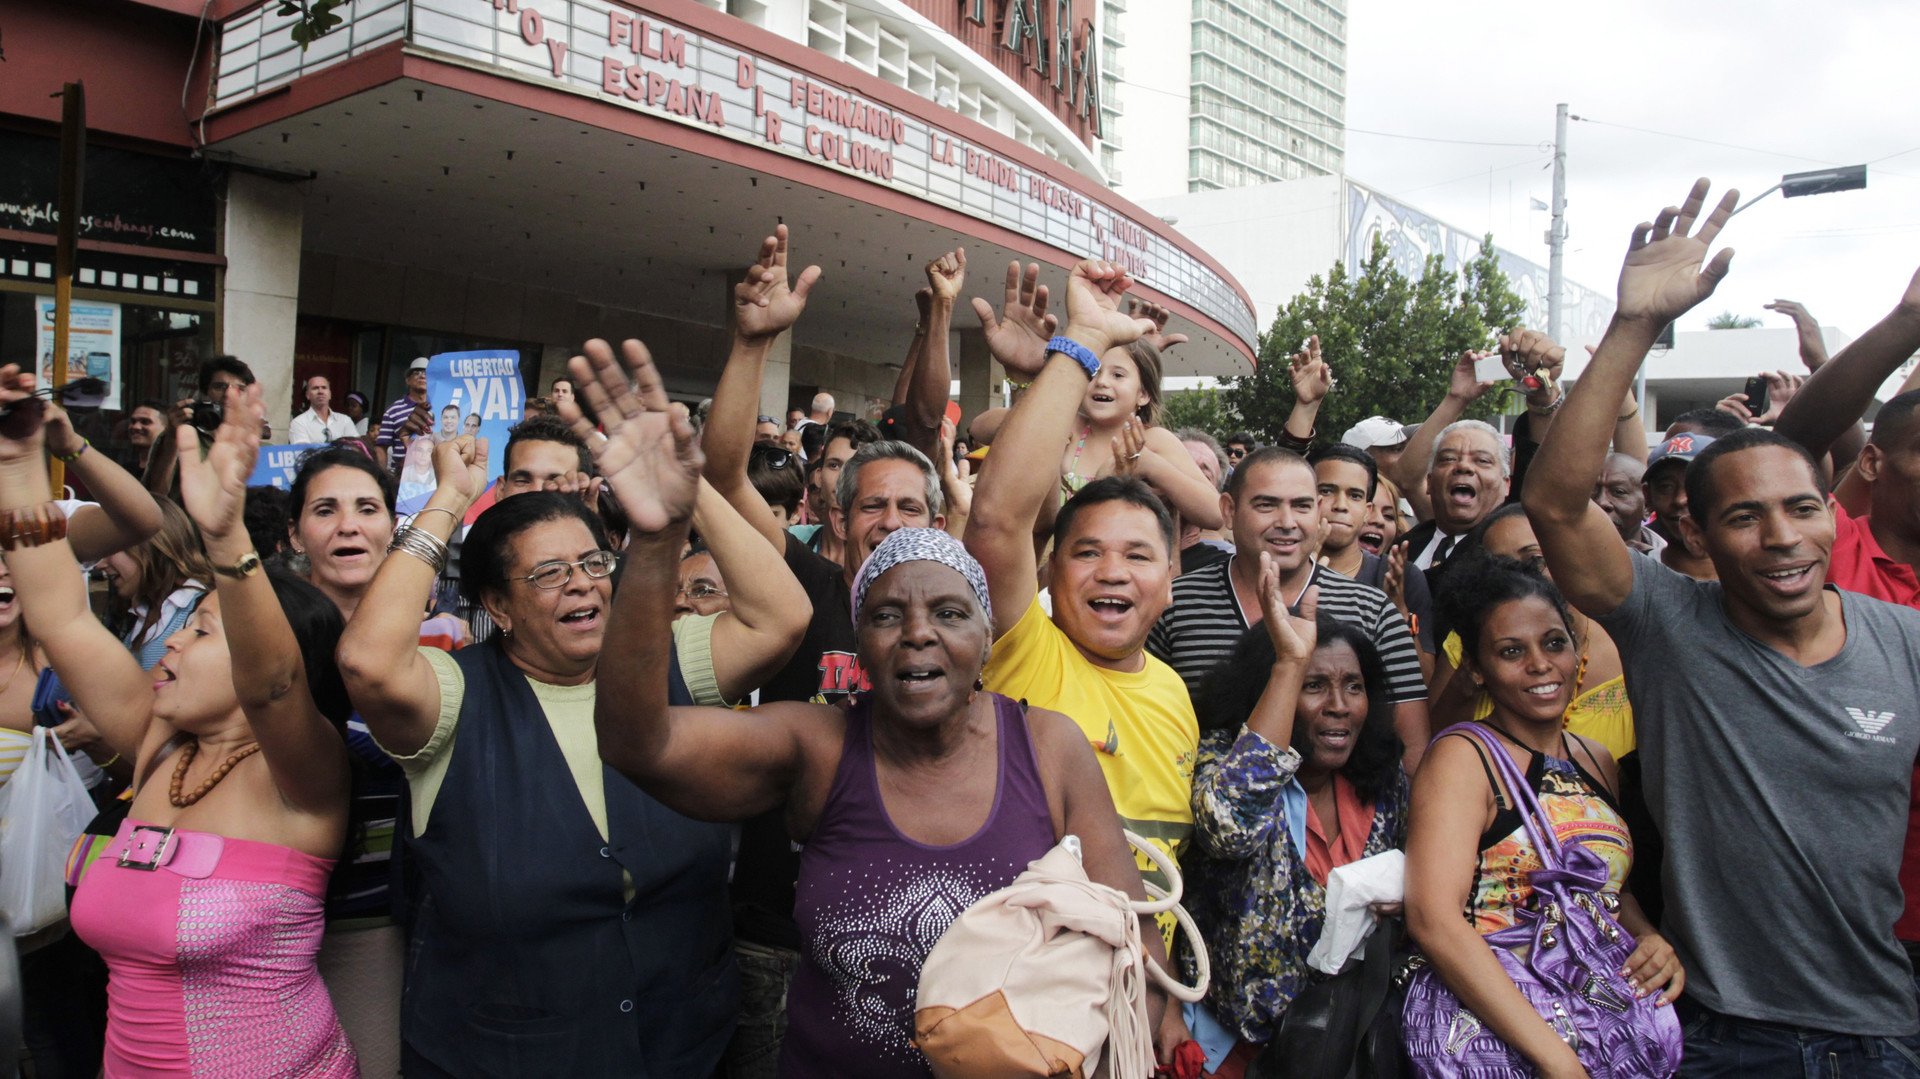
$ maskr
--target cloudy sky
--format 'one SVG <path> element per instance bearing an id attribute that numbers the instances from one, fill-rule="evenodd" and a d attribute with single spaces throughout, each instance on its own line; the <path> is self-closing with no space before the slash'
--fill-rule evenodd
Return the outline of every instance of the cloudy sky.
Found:
<path id="1" fill-rule="evenodd" d="M 1920 67 L 1912 51 L 1920 36 L 1920 5 L 1906 0 L 1614 2 L 1576 5 L 1480 0 L 1471 4 L 1354 0 L 1349 5 L 1347 155 L 1349 176 L 1470 231 L 1491 230 L 1501 245 L 1545 265 L 1547 213 L 1529 210 L 1529 198 L 1549 201 L 1555 103 L 1593 121 L 1569 124 L 1567 273 L 1570 279 L 1611 295 L 1630 227 L 1680 199 L 1698 175 L 1751 194 L 1779 181 L 1781 173 L 1871 162 L 1867 190 L 1784 200 L 1776 193 L 1735 218 L 1722 237 L 1737 253 L 1730 277 L 1680 327 L 1695 330 L 1721 309 L 1758 316 L 1774 327 L 1790 323 L 1761 306 L 1779 296 L 1800 300 L 1824 323 L 1857 335 L 1889 310 L 1920 263 Z M 1363 133 L 1503 144 L 1469 145 Z"/>

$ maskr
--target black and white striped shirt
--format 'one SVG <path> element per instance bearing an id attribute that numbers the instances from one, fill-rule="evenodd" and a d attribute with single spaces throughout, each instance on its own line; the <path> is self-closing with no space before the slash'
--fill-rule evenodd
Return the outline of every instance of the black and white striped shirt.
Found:
<path id="1" fill-rule="evenodd" d="M 1183 680 L 1198 707 L 1202 680 L 1213 668 L 1228 657 L 1249 625 L 1235 596 L 1229 575 L 1232 558 L 1177 577 L 1173 583 L 1173 601 L 1151 630 L 1146 646 L 1150 653 L 1172 666 Z M 1326 568 L 1316 565 L 1308 584 L 1319 588 L 1319 612 L 1364 631 L 1373 641 L 1386 668 L 1390 688 L 1389 699 L 1395 703 L 1424 700 L 1427 695 L 1416 646 L 1404 619 L 1383 592 Z"/>

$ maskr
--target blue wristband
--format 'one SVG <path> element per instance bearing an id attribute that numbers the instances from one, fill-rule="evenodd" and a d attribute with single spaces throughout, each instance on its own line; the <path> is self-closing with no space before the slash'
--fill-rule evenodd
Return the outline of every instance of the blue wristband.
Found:
<path id="1" fill-rule="evenodd" d="M 1076 362 L 1083 368 L 1090 380 L 1097 376 L 1101 365 L 1099 358 L 1087 347 L 1065 336 L 1054 336 L 1046 343 L 1046 348 L 1049 353 L 1059 353 L 1067 356 Z"/>

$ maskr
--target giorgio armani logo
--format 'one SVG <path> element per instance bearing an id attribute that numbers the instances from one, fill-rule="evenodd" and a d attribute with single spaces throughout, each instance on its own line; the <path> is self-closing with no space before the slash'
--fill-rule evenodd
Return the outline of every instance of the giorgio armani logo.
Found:
<path id="1" fill-rule="evenodd" d="M 1896 717 L 1894 712 L 1864 710 L 1848 706 L 1845 710 L 1858 730 L 1846 732 L 1849 737 L 1887 744 L 1894 744 L 1897 740 L 1890 736 L 1880 734 Z"/>

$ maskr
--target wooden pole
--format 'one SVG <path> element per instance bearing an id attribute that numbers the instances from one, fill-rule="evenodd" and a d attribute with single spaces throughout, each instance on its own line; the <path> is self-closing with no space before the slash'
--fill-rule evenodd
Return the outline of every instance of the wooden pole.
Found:
<path id="1" fill-rule="evenodd" d="M 56 400 L 67 379 L 69 360 L 72 288 L 77 265 L 77 242 L 82 212 L 86 131 L 84 86 L 78 82 L 65 84 L 62 93 L 61 160 L 57 205 L 56 246 L 54 268 L 55 307 L 54 316 L 54 345 L 49 376 Z M 50 458 L 50 481 L 55 494 L 59 498 L 64 482 L 64 466 L 59 460 Z"/>

